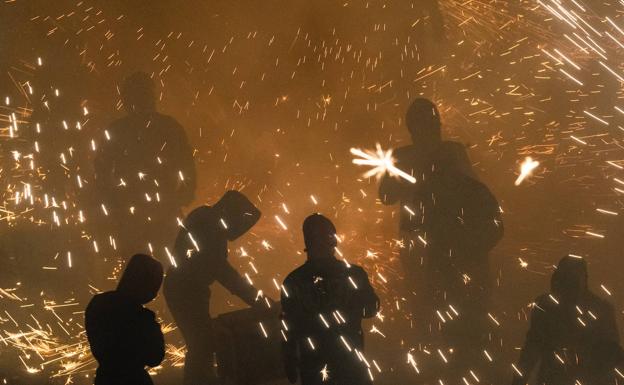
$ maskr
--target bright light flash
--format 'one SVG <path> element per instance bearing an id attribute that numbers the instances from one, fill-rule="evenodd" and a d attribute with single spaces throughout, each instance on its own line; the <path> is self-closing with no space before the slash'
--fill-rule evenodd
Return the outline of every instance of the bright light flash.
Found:
<path id="1" fill-rule="evenodd" d="M 532 171 L 538 167 L 540 163 L 539 162 L 539 161 L 534 160 L 530 157 L 526 157 L 524 161 L 521 166 L 520 174 L 516 180 L 515 183 L 516 186 L 519 186 L 527 177 L 531 175 Z"/>
<path id="2" fill-rule="evenodd" d="M 369 166 L 373 167 L 363 175 L 367 178 L 375 175 L 379 180 L 386 172 L 390 175 L 402 178 L 413 184 L 416 183 L 416 179 L 411 175 L 399 169 L 395 165 L 395 161 L 392 155 L 392 150 L 385 151 L 381 147 L 379 143 L 377 143 L 375 152 L 368 150 L 362 150 L 354 148 L 350 149 L 351 154 L 357 156 L 352 162 L 357 165 Z"/>

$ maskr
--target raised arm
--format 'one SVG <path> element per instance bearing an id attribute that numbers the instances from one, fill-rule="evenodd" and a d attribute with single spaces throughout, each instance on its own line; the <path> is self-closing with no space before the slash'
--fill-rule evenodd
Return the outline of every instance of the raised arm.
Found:
<path id="1" fill-rule="evenodd" d="M 216 278 L 228 291 L 242 299 L 245 303 L 251 306 L 255 306 L 258 290 L 255 288 L 232 267 L 226 259 L 218 262 L 217 267 Z"/>

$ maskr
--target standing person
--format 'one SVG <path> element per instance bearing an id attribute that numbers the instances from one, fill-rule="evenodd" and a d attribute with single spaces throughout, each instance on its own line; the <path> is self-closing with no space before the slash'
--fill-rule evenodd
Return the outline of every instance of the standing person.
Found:
<path id="1" fill-rule="evenodd" d="M 396 149 L 393 154 L 398 168 L 412 175 L 417 179 L 417 183 L 413 184 L 386 174 L 381 181 L 379 189 L 379 198 L 386 205 L 400 204 L 399 231 L 400 237 L 403 242 L 400 258 L 406 277 L 406 291 L 428 299 L 424 285 L 426 279 L 424 267 L 423 252 L 418 236 L 423 234 L 423 211 L 420 205 L 419 193 L 431 175 L 437 159 L 442 159 L 454 170 L 468 177 L 476 178 L 469 159 L 464 148 L 460 143 L 442 140 L 440 115 L 436 106 L 430 100 L 419 98 L 413 101 L 407 112 L 405 121 L 412 140 L 412 144 Z"/>
<path id="2" fill-rule="evenodd" d="M 302 385 L 328 384 L 333 385 L 363 385 L 371 383 L 366 360 L 362 360 L 364 340 L 361 324 L 362 319 L 374 317 L 379 312 L 379 301 L 369 281 L 367 274 L 361 267 L 337 260 L 334 255 L 337 240 L 335 227 L 330 220 L 319 214 L 313 214 L 304 220 L 303 229 L 306 251 L 308 258 L 306 262 L 287 276 L 283 284 L 281 300 L 285 340 L 283 350 L 286 372 L 291 383 L 295 383 L 300 376 Z"/>
<path id="3" fill-rule="evenodd" d="M 586 261 L 580 257 L 566 256 L 561 260 L 552 276 L 550 293 L 542 295 L 535 300 L 531 317 L 530 325 L 517 367 L 519 372 L 514 375 L 513 385 L 527 384 L 533 375 L 537 384 L 552 385 L 567 385 L 582 384 L 603 385 L 616 383 L 614 369 L 624 358 L 620 344 L 614 309 L 611 304 L 597 296 L 588 289 L 588 275 Z"/>
<path id="4" fill-rule="evenodd" d="M 416 99 L 407 112 L 406 122 L 414 144 L 396 150 L 395 154 L 397 167 L 413 175 L 417 180 L 415 184 L 405 182 L 386 175 L 381 182 L 379 193 L 383 204 L 401 203 L 400 234 L 404 244 L 400 256 L 405 275 L 405 289 L 410 300 L 412 315 L 420 342 L 453 354 L 452 363 L 434 371 L 446 373 L 440 376 L 464 376 L 479 362 L 474 362 L 487 340 L 487 307 L 490 293 L 489 264 L 489 252 L 504 235 L 500 209 L 497 200 L 486 186 L 476 179 L 465 151 L 461 144 L 441 140 L 439 113 L 434 104 L 425 99 Z"/>
<path id="5" fill-rule="evenodd" d="M 184 338 L 188 350 L 185 358 L 184 385 L 202 385 L 217 384 L 218 380 L 214 366 L 213 356 L 216 350 L 212 319 L 210 313 L 211 285 L 216 281 L 250 306 L 261 307 L 264 301 L 257 301 L 259 291 L 250 284 L 228 262 L 228 241 L 233 241 L 248 231 L 260 219 L 260 212 L 244 195 L 236 191 L 228 191 L 215 206 L 202 206 L 193 210 L 185 220 L 175 242 L 175 255 L 177 259 L 177 266 L 173 266 L 168 270 L 164 285 L 164 293 L 167 304 Z"/>
<path id="6" fill-rule="evenodd" d="M 116 290 L 95 295 L 88 305 L 85 314 L 85 327 L 91 350 L 99 365 L 96 372 L 95 385 L 151 385 L 152 381 L 145 368 L 158 366 L 164 358 L 165 351 L 163 334 L 153 312 L 143 306 L 155 298 L 162 282 L 163 276 L 162 264 L 148 255 L 137 254 L 130 259 L 121 277 Z"/>
<path id="7" fill-rule="evenodd" d="M 196 184 L 196 174 L 192 149 L 189 144 L 184 128 L 172 117 L 157 112 L 154 91 L 154 84 L 147 73 L 137 72 L 125 79 L 121 88 L 121 94 L 123 105 L 127 112 L 126 116 L 113 122 L 108 128 L 95 160 L 96 186 L 102 197 L 102 202 L 113 219 L 114 231 L 120 235 L 121 249 L 131 253 L 145 252 L 150 242 L 159 241 L 166 245 L 175 235 L 176 218 L 181 216 L 181 209 L 193 201 Z"/>

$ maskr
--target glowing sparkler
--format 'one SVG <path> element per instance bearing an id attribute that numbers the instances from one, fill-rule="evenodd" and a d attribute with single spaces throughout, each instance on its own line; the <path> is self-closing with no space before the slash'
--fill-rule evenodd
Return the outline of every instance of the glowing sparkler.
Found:
<path id="1" fill-rule="evenodd" d="M 372 166 L 373 168 L 364 173 L 364 177 L 376 176 L 379 180 L 386 172 L 390 175 L 402 178 L 413 184 L 417 182 L 414 177 L 395 166 L 395 161 L 392 156 L 392 150 L 385 151 L 381 148 L 380 144 L 376 144 L 376 151 L 364 150 L 353 148 L 350 149 L 351 154 L 357 156 L 352 162 L 357 165 Z"/>
<path id="2" fill-rule="evenodd" d="M 515 183 L 516 186 L 519 186 L 527 177 L 531 175 L 532 171 L 538 167 L 540 163 L 539 162 L 539 161 L 534 160 L 530 157 L 526 157 L 524 161 L 521 166 L 521 169 L 520 174 L 516 180 Z"/>

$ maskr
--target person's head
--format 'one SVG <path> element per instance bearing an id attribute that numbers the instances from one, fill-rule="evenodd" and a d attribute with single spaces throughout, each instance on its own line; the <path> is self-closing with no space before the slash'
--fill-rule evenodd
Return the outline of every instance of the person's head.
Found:
<path id="1" fill-rule="evenodd" d="M 153 300 L 156 296 L 163 280 L 163 268 L 160 262 L 150 256 L 142 254 L 136 254 L 128 261 L 117 287 L 117 291 L 133 301 L 140 304 L 145 304 Z"/>
<path id="2" fill-rule="evenodd" d="M 588 290 L 588 281 L 587 262 L 582 258 L 568 255 L 561 259 L 551 278 L 551 291 L 560 298 L 567 301 L 572 301 L 576 300 Z"/>
<path id="3" fill-rule="evenodd" d="M 413 143 L 417 145 L 427 145 L 437 143 L 441 141 L 441 125 L 439 112 L 435 104 L 430 100 L 423 98 L 416 98 L 409 107 L 405 118 L 406 124 L 412 138 Z"/>
<path id="4" fill-rule="evenodd" d="M 125 78 L 121 87 L 121 96 L 124 107 L 128 113 L 133 113 L 140 114 L 154 111 L 156 107 L 155 100 L 154 84 L 149 75 L 143 72 L 136 72 Z"/>
<path id="5" fill-rule="evenodd" d="M 303 224 L 303 228 L 304 240 L 306 249 L 305 250 L 309 258 L 314 259 L 334 256 L 334 250 L 337 244 L 336 229 L 333 223 L 327 218 L 320 214 L 312 214 L 306 218 Z"/>

